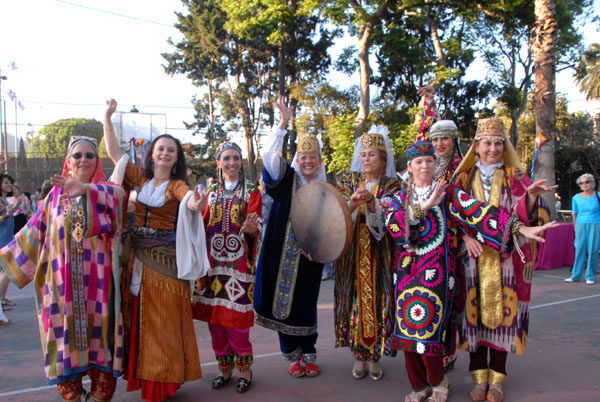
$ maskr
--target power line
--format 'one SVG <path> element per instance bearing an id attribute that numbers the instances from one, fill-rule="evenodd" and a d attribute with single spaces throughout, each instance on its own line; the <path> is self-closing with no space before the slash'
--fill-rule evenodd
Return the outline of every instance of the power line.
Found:
<path id="1" fill-rule="evenodd" d="M 57 0 L 55 1 L 74 6 L 79 7 L 93 11 L 107 14 L 138 21 L 138 22 L 142 22 L 171 28 L 175 28 L 174 26 L 154 21 L 144 19 L 114 12 L 90 7 L 79 4 L 66 1 L 62 0 Z"/>
<path id="2" fill-rule="evenodd" d="M 106 104 L 100 103 L 76 103 L 68 102 L 46 101 L 40 101 L 20 100 L 21 103 L 39 104 L 54 105 L 78 106 L 87 107 L 106 107 Z M 181 106 L 159 105 L 144 105 L 136 103 L 135 106 L 137 107 L 149 108 L 166 109 L 194 109 L 194 106 Z M 120 106 L 134 106 L 133 104 L 120 104 Z"/>

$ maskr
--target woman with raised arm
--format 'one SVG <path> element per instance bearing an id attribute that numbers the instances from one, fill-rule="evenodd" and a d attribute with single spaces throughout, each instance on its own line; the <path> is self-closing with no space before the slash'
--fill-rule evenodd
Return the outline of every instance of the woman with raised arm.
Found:
<path id="1" fill-rule="evenodd" d="M 410 177 L 407 189 L 397 194 L 384 215 L 387 228 L 396 245 L 394 264 L 395 272 L 396 321 L 393 348 L 404 351 L 407 372 L 413 391 L 405 397 L 405 402 L 421 402 L 427 398 L 431 402 L 447 402 L 450 382 L 444 374 L 443 363 L 444 343 L 448 335 L 447 326 L 456 284 L 455 273 L 455 258 L 451 251 L 453 237 L 458 228 L 491 248 L 503 253 L 509 245 L 511 233 L 539 240 L 538 234 L 547 228 L 554 227 L 556 223 L 534 228 L 522 225 L 516 216 L 509 215 L 506 211 L 473 199 L 455 186 L 447 186 L 447 181 L 437 182 L 432 179 L 435 165 L 433 147 L 429 142 L 416 142 L 406 149 Z"/>
<path id="2" fill-rule="evenodd" d="M 352 375 L 357 379 L 361 379 L 368 373 L 373 380 L 380 380 L 383 376 L 383 370 L 378 363 L 382 355 L 389 351 L 394 319 L 394 310 L 391 263 L 391 245 L 379 215 L 388 207 L 392 198 L 400 189 L 393 160 L 393 149 L 386 126 L 372 126 L 369 132 L 356 139 L 351 171 L 341 177 L 339 187 L 350 208 L 354 225 L 352 244 L 347 253 L 337 262 L 335 280 L 335 317 L 336 347 L 349 347 L 355 359 Z"/>
<path id="3" fill-rule="evenodd" d="M 281 115 L 279 124 L 267 139 L 263 153 L 264 168 L 263 177 L 268 193 L 274 200 L 266 227 L 263 245 L 257 266 L 254 303 L 256 315 L 255 322 L 259 325 L 277 331 L 283 356 L 290 364 L 288 372 L 292 377 L 313 376 L 320 375 L 320 367 L 316 364 L 317 316 L 317 307 L 323 264 L 313 261 L 310 256 L 302 251 L 296 239 L 291 225 L 290 212 L 293 197 L 298 188 L 313 180 L 326 181 L 325 171 L 318 139 L 306 135 L 298 140 L 297 152 L 291 164 L 280 156 L 287 125 L 293 114 L 293 107 L 289 108 L 285 105 L 283 96 L 279 96 L 277 104 Z"/>
<path id="4" fill-rule="evenodd" d="M 231 380 L 233 368 L 237 368 L 240 374 L 236 387 L 237 393 L 244 393 L 249 389 L 252 379 L 251 366 L 253 362 L 252 344 L 249 339 L 250 327 L 254 325 L 253 294 L 257 258 L 260 244 L 260 220 L 262 213 L 261 195 L 257 187 L 245 178 L 242 166 L 243 162 L 241 148 L 234 142 L 226 141 L 219 145 L 216 152 L 217 182 L 209 187 L 208 205 L 204 213 L 204 219 L 211 266 L 206 277 L 201 278 L 203 293 L 194 297 L 193 311 L 194 318 L 207 321 L 220 373 L 212 382 L 212 388 L 216 390 L 221 389 Z"/>
<path id="5" fill-rule="evenodd" d="M 185 181 L 186 169 L 184 153 L 178 140 L 167 134 L 156 137 L 151 143 L 143 169 L 135 165 L 121 152 L 111 120 L 118 103 L 112 98 L 108 103 L 104 121 L 104 137 L 108 155 L 116 165 L 113 179 L 138 192 L 134 224 L 124 244 L 132 246 L 124 272 L 122 285 L 124 301 L 127 305 L 125 312 L 126 340 L 128 341 L 126 378 L 128 382 L 127 391 L 141 389 L 142 399 L 149 401 L 163 401 L 174 397 L 177 389 L 185 382 L 201 378 L 201 371 L 192 316 L 190 280 L 195 280 L 205 274 L 209 266 L 207 258 L 203 224 L 200 212 L 206 205 L 206 194 L 190 191 Z M 123 252 L 127 257 L 127 246 Z"/>
<path id="6" fill-rule="evenodd" d="M 460 346 L 470 353 L 469 369 L 475 384 L 470 393 L 471 400 L 499 402 L 504 400 L 502 386 L 506 376 L 506 361 L 508 352 L 524 354 L 528 336 L 529 312 L 533 266 L 535 259 L 535 242 L 530 243 L 521 238 L 512 253 L 504 254 L 480 244 L 468 234 L 463 234 L 462 239 L 468 252 L 462 262 L 464 266 L 466 279 L 466 308 L 459 321 Z M 506 137 L 502 120 L 491 118 L 479 120 L 474 142 L 456 172 L 458 186 L 475 199 L 504 209 L 518 218 L 527 226 L 539 225 L 549 220 L 549 212 L 540 195 L 557 187 L 545 187 L 545 179 L 532 183 L 523 171 L 513 146 Z"/>
<path id="7" fill-rule="evenodd" d="M 118 265 L 124 194 L 119 186 L 104 182 L 104 176 L 95 139 L 87 137 L 72 137 L 69 143 L 62 176 L 55 175 L 51 180 L 54 187 L 33 216 L 9 244 L 0 251 L 0 264 L 12 282 L 21 288 L 33 280 L 36 288 L 35 295 L 48 384 L 56 384 L 60 394 L 65 401 L 77 401 L 84 400 L 107 401 L 111 399 L 115 391 L 117 377 L 123 374 L 123 322 L 120 305 L 120 269 Z M 91 379 L 91 391 L 87 397 L 82 385 L 82 378 L 86 373 Z"/>

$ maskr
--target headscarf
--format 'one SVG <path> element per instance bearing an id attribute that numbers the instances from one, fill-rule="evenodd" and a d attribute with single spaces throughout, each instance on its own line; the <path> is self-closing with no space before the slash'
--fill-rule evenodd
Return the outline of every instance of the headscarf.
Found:
<path id="1" fill-rule="evenodd" d="M 216 153 L 216 159 L 218 160 L 223 152 L 230 149 L 233 149 L 239 153 L 240 157 L 242 156 L 242 151 L 240 147 L 235 142 L 229 141 L 225 141 L 220 144 L 217 148 Z"/>
<path id="2" fill-rule="evenodd" d="M 390 177 L 396 177 L 396 170 L 394 162 L 393 145 L 388 136 L 389 132 L 388 128 L 385 126 L 372 125 L 368 133 L 363 135 L 355 140 L 353 160 L 352 161 L 350 170 L 356 172 L 363 172 L 364 170 L 361 159 L 361 151 L 369 149 L 378 149 L 386 152 L 386 167 L 385 176 Z"/>
<path id="3" fill-rule="evenodd" d="M 96 164 L 94 172 L 91 178 L 90 183 L 97 184 L 106 181 L 105 175 L 103 171 L 103 165 L 98 153 L 97 142 L 95 138 L 83 136 L 74 136 L 70 138 L 70 139 L 65 160 L 63 167 L 62 174 L 65 177 L 71 177 L 71 170 L 68 165 L 68 160 L 71 154 L 71 152 L 74 146 L 79 143 L 84 142 L 90 145 L 93 149 L 96 155 Z"/>

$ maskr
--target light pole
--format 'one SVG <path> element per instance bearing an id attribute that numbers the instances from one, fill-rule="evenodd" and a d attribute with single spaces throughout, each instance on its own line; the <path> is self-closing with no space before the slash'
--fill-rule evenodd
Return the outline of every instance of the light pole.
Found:
<path id="1" fill-rule="evenodd" d="M 0 163 L 4 164 L 4 173 L 7 174 L 6 155 L 6 130 L 2 127 L 5 127 L 5 121 L 6 117 L 4 112 L 4 118 L 2 110 L 3 109 L 1 84 L 3 80 L 5 80 L 8 78 L 2 74 L 2 70 L 0 68 Z"/>

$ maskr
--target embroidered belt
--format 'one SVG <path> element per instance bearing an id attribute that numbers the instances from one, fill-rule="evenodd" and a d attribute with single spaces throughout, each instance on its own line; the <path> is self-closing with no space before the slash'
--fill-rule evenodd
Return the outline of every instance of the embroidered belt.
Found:
<path id="1" fill-rule="evenodd" d="M 132 246 L 136 256 L 144 265 L 157 272 L 170 278 L 178 280 L 177 271 L 175 240 L 175 233 L 171 231 L 158 230 L 149 228 L 137 227 L 130 232 Z"/>

